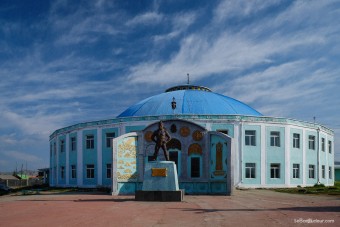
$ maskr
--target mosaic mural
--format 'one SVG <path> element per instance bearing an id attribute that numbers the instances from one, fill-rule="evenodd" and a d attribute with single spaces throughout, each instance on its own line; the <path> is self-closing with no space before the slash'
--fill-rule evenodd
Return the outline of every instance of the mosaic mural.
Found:
<path id="1" fill-rule="evenodd" d="M 137 177 L 137 172 L 136 168 L 137 162 L 136 163 L 137 157 L 137 137 L 128 137 L 124 138 L 118 142 L 117 157 L 117 177 L 118 181 L 136 181 Z"/>

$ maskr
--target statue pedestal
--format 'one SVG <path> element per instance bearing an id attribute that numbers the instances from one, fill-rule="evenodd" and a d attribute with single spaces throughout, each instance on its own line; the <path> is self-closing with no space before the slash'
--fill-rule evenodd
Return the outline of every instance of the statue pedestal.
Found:
<path id="1" fill-rule="evenodd" d="M 136 191 L 135 200 L 140 201 L 183 201 L 183 194 L 184 196 L 183 190 L 179 190 L 177 172 L 175 163 L 171 161 L 155 161 L 153 162 L 148 162 L 145 167 L 144 174 L 143 186 L 141 191 Z"/>

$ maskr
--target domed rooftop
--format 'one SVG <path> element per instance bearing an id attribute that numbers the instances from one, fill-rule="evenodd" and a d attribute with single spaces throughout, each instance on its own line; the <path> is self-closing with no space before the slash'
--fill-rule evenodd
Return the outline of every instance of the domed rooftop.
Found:
<path id="1" fill-rule="evenodd" d="M 166 92 L 145 99 L 127 109 L 118 116 L 118 118 L 124 117 L 145 116 L 155 116 L 177 114 L 210 115 L 239 115 L 262 116 L 262 114 L 249 106 L 235 99 L 219 94 L 213 92 L 208 88 L 200 86 L 188 85 L 180 85 L 167 89 Z M 176 107 L 174 111 L 172 108 L 172 102 L 176 101 Z"/>

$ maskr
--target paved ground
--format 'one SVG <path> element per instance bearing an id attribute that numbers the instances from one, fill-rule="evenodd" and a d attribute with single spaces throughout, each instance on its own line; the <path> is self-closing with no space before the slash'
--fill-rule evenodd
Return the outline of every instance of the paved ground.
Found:
<path id="1" fill-rule="evenodd" d="M 298 226 L 302 223 L 315 222 L 311 224 L 304 224 L 310 226 L 340 226 L 340 197 L 327 196 L 296 195 L 263 190 L 248 190 L 242 191 L 236 190 L 234 196 L 185 196 L 185 202 L 135 202 L 132 196 L 113 196 L 105 194 L 77 194 L 73 193 L 65 194 L 18 196 L 0 196 L 0 226 L 102 226 L 207 226 L 211 227 L 218 226 Z M 316 222 L 323 222 L 323 224 L 316 224 Z M 332 222 L 327 224 L 324 222 Z"/>

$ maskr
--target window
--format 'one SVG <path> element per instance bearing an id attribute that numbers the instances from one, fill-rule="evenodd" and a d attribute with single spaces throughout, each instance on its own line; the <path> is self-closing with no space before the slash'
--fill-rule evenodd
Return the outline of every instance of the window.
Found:
<path id="1" fill-rule="evenodd" d="M 61 166 L 61 179 L 64 179 L 65 169 L 65 167 L 63 166 Z"/>
<path id="2" fill-rule="evenodd" d="M 76 178 L 76 165 L 71 165 L 71 178 L 74 179 Z"/>
<path id="3" fill-rule="evenodd" d="M 328 149 L 329 153 L 332 153 L 332 141 L 328 141 Z"/>
<path id="4" fill-rule="evenodd" d="M 112 165 L 111 164 L 107 164 L 106 173 L 106 178 L 111 178 L 112 174 L 111 176 L 112 170 Z"/>
<path id="5" fill-rule="evenodd" d="M 60 140 L 60 152 L 64 152 L 65 150 L 65 144 L 64 140 Z"/>
<path id="6" fill-rule="evenodd" d="M 112 141 L 114 137 L 115 139 L 115 133 L 106 133 L 106 147 L 108 148 L 112 148 Z"/>
<path id="7" fill-rule="evenodd" d="M 89 164 L 88 166 L 87 164 L 86 171 L 86 177 L 89 179 L 93 179 L 94 177 L 94 166 L 93 164 Z"/>
<path id="8" fill-rule="evenodd" d="M 256 178 L 255 175 L 256 177 L 255 172 L 256 168 L 254 167 L 256 167 L 255 163 L 246 163 L 245 166 L 245 178 Z"/>
<path id="9" fill-rule="evenodd" d="M 200 158 L 198 157 L 191 157 L 191 178 L 199 178 L 200 176 Z"/>
<path id="10" fill-rule="evenodd" d="M 309 178 L 315 178 L 315 166 L 313 165 L 309 165 Z"/>
<path id="11" fill-rule="evenodd" d="M 293 133 L 293 148 L 300 148 L 300 134 L 297 133 Z"/>
<path id="12" fill-rule="evenodd" d="M 295 179 L 299 179 L 300 177 L 300 165 L 298 164 L 293 164 L 293 178 Z"/>
<path id="13" fill-rule="evenodd" d="M 322 178 L 325 178 L 325 165 L 322 165 Z"/>
<path id="14" fill-rule="evenodd" d="M 325 151 L 325 138 L 321 138 L 321 149 L 324 153 Z"/>
<path id="15" fill-rule="evenodd" d="M 222 133 L 228 135 L 228 130 L 224 130 L 223 129 L 219 130 L 215 130 Z"/>
<path id="16" fill-rule="evenodd" d="M 245 133 L 245 145 L 248 146 L 256 146 L 256 131 L 254 130 L 246 130 Z"/>
<path id="17" fill-rule="evenodd" d="M 71 151 L 75 151 L 76 149 L 76 137 L 71 137 Z"/>
<path id="18" fill-rule="evenodd" d="M 309 139 L 309 149 L 314 150 L 315 150 L 315 136 L 311 136 L 310 134 Z"/>
<path id="19" fill-rule="evenodd" d="M 89 149 L 94 149 L 94 136 L 92 135 L 87 135 L 86 138 L 86 148 Z"/>
<path id="20" fill-rule="evenodd" d="M 271 164 L 270 166 L 271 170 L 271 174 L 270 172 L 271 178 L 280 178 L 280 164 Z"/>
<path id="21" fill-rule="evenodd" d="M 270 132 L 270 145 L 273 146 L 280 147 L 280 132 L 275 131 L 271 131 L 273 132 Z"/>
<path id="22" fill-rule="evenodd" d="M 332 179 L 333 172 L 332 171 L 332 167 L 329 167 L 329 179 Z"/>

